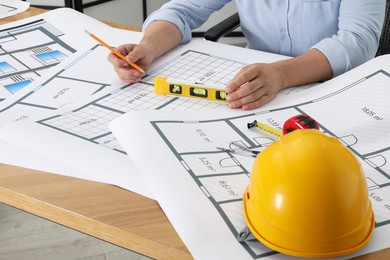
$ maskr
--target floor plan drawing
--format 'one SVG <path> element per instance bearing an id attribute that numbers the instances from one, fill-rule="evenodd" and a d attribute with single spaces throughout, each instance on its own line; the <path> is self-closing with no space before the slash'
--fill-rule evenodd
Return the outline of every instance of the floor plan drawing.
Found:
<path id="1" fill-rule="evenodd" d="M 255 110 L 229 109 L 227 104 L 199 99 L 158 95 L 154 93 L 154 77 L 166 77 L 184 81 L 226 86 L 245 65 L 256 62 L 273 62 L 287 57 L 200 40 L 181 45 L 154 62 L 140 82 L 128 83 L 121 81 L 107 60 L 108 50 L 85 35 L 84 29 L 99 33 L 114 46 L 127 41 L 137 42 L 142 35 L 104 29 L 90 20 L 82 21 L 73 17 L 86 17 L 69 10 L 60 11 L 57 19 L 36 19 L 4 29 L 0 26 L 0 139 L 16 149 L 2 149 L 0 153 L 11 153 L 15 159 L 18 155 L 18 147 L 58 166 L 77 174 L 90 174 L 92 179 L 121 187 L 156 200 L 195 259 L 296 259 L 270 249 L 252 237 L 239 240 L 239 234 L 247 227 L 243 215 L 242 197 L 249 182 L 255 156 L 279 138 L 258 128 L 248 128 L 248 124 L 256 120 L 280 131 L 286 120 L 299 114 L 307 114 L 318 122 L 320 131 L 335 137 L 355 155 L 363 167 L 367 182 L 369 196 L 375 215 L 375 231 L 371 241 L 361 250 L 346 257 L 350 258 L 390 247 L 390 111 L 387 106 L 390 95 L 390 55 L 376 58 L 344 74 L 323 83 L 285 89 L 272 101 Z M 77 47 L 68 43 L 67 39 L 79 39 Z M 75 35 L 63 29 L 67 26 L 78 31 Z M 69 25 L 61 22 L 68 16 Z M 302 190 L 308 197 L 310 192 Z M 76 25 L 87 24 L 85 28 Z M 345 189 L 351 188 L 345 182 Z M 51 15 L 57 16 L 55 9 Z"/>
<path id="2" fill-rule="evenodd" d="M 4 4 L 0 4 L 0 14 L 12 12 L 16 10 L 17 10 L 17 8 L 12 6 L 9 6 Z"/>
<path id="3" fill-rule="evenodd" d="M 56 66 L 66 60 L 80 50 L 81 51 L 96 45 L 96 42 L 85 34 L 85 28 L 104 34 L 106 30 L 116 30 L 107 25 L 86 15 L 69 8 L 59 8 L 54 10 L 21 20 L 6 24 L 0 26 L 0 104 L 9 99 L 19 99 L 19 95 L 24 96 L 27 92 L 31 91 L 30 86 L 51 70 Z M 79 27 L 81 24 L 86 28 Z"/>
<path id="4" fill-rule="evenodd" d="M 75 60 L 70 63 L 64 63 L 60 69 L 55 73 L 38 81 L 34 88 L 21 95 L 10 98 L 0 104 L 0 116 L 3 124 L 26 118 L 30 118 L 36 115 L 42 115 L 42 113 L 64 107 L 88 96 L 110 87 L 112 84 L 110 76 L 105 78 L 95 74 L 94 70 L 80 70 L 80 66 L 84 66 L 85 62 L 97 63 L 96 54 L 106 55 L 106 51 L 104 47 L 96 44 L 91 51 L 87 52 L 80 58 Z M 95 56 L 90 54 L 95 52 Z"/>
<path id="5" fill-rule="evenodd" d="M 119 116 L 131 110 L 151 110 L 155 109 L 176 110 L 192 110 L 211 109 L 228 110 L 226 103 L 205 101 L 200 99 L 165 96 L 154 94 L 153 79 L 156 75 L 163 76 L 173 76 L 182 80 L 201 80 L 206 83 L 226 85 L 245 63 L 209 54 L 196 48 L 199 44 L 188 45 L 174 53 L 155 65 L 140 82 L 131 84 L 120 81 L 118 77 L 106 59 L 108 52 L 104 47 L 98 45 L 74 56 L 54 68 L 55 73 L 45 76 L 35 89 L 16 99 L 6 100 L 4 106 L 0 106 L 0 121 L 10 125 L 14 123 L 24 129 L 31 127 L 27 134 L 23 129 L 23 137 L 18 142 L 30 135 L 39 135 L 23 142 L 22 147 L 35 150 L 45 156 L 59 158 L 65 163 L 74 165 L 75 160 L 68 159 L 77 155 L 72 150 L 81 150 L 86 149 L 91 152 L 79 154 L 78 158 L 85 158 L 84 163 L 77 165 L 85 172 L 91 172 L 90 165 L 94 168 L 93 172 L 101 179 L 111 183 L 113 176 L 105 176 L 104 168 L 108 166 L 105 160 L 94 160 L 103 154 L 107 158 L 116 158 L 119 169 L 117 173 L 118 178 L 123 178 L 128 170 L 125 166 L 120 167 L 121 163 L 129 164 L 124 150 L 115 139 L 108 127 L 109 122 Z M 63 101 L 69 93 L 73 96 L 84 96 L 76 101 L 67 103 Z M 53 146 L 47 142 L 47 135 L 56 136 L 57 145 Z M 99 64 L 99 74 L 94 70 L 89 69 L 90 64 Z M 31 144 L 41 139 L 45 139 L 39 145 Z M 208 46 L 214 46 L 214 43 L 202 43 Z M 122 180 L 118 185 L 125 186 Z M 89 91 L 88 95 L 82 94 Z"/>
<path id="6" fill-rule="evenodd" d="M 44 71 L 56 65 L 62 61 L 67 57 L 76 51 L 76 50 L 64 42 L 60 40 L 60 36 L 64 33 L 58 30 L 42 19 L 25 25 L 0 31 L 0 100 L 3 100 L 22 89 L 37 78 L 41 76 Z"/>
<path id="7" fill-rule="evenodd" d="M 390 95 L 383 97 L 384 90 L 390 83 L 390 74 L 383 72 L 378 72 L 353 87 L 350 91 L 307 103 L 262 114 L 248 115 L 244 117 L 194 123 L 180 122 L 151 122 L 178 159 L 210 201 L 221 214 L 236 237 L 246 224 L 234 222 L 241 217 L 242 195 L 248 182 L 253 158 L 243 150 L 240 154 L 217 150 L 216 146 L 209 147 L 203 146 L 200 150 L 197 144 L 188 140 L 198 140 L 195 135 L 200 135 L 204 132 L 214 140 L 219 133 L 224 133 L 222 137 L 226 140 L 224 147 L 234 150 L 234 143 L 244 146 L 248 149 L 260 152 L 272 142 L 273 136 L 265 135 L 259 129 L 243 129 L 247 124 L 256 120 L 269 123 L 279 122 L 298 114 L 309 114 L 319 122 L 323 131 L 338 138 L 357 155 L 365 166 L 370 194 L 373 198 L 381 197 L 381 201 L 373 200 L 377 227 L 390 224 L 390 171 L 388 166 L 390 146 L 382 141 L 375 142 L 371 136 L 388 136 L 386 128 L 379 122 L 390 113 L 368 116 L 367 120 L 359 118 L 360 114 L 356 117 L 349 116 L 354 112 L 370 108 L 376 104 L 367 102 L 364 107 L 361 107 L 361 100 L 356 100 L 356 104 L 348 106 L 349 110 L 341 112 L 339 108 L 333 106 L 334 112 L 331 105 L 345 99 L 347 95 L 358 96 L 363 96 L 369 86 L 377 94 L 374 100 L 387 99 Z M 241 243 L 254 258 L 271 255 L 271 252 L 252 240 Z M 372 87 L 372 81 L 380 81 L 381 85 L 374 89 Z M 372 121 L 371 124 L 362 124 L 362 121 Z M 351 126 L 344 130 L 343 124 Z M 190 134 L 182 136 L 183 131 Z M 379 121 L 378 126 L 373 127 L 377 121 Z M 367 125 L 366 129 L 362 129 L 362 125 Z M 281 129 L 280 122 L 277 128 Z M 181 136 L 186 139 L 177 139 Z M 323 114 L 324 109 L 329 110 Z M 333 116 L 328 115 L 337 115 L 337 119 Z M 351 90 L 355 92 L 351 95 Z"/>
<path id="8" fill-rule="evenodd" d="M 28 2 L 20 1 L 6 0 L 2 0 L 0 4 L 0 18 L 2 18 L 17 14 L 27 10 L 30 5 L 30 3 Z"/>
<path id="9" fill-rule="evenodd" d="M 384 235 L 390 228 L 390 169 L 389 165 L 390 155 L 390 135 L 388 131 L 390 112 L 387 108 L 387 101 L 390 97 L 390 75 L 388 71 L 379 69 L 333 92 L 302 103 L 252 113 L 248 112 L 237 116 L 219 117 L 218 112 L 208 116 L 197 113 L 182 112 L 170 115 L 164 111 L 129 113 L 113 121 L 111 128 L 120 143 L 139 169 L 148 184 L 153 190 L 163 209 L 165 204 L 170 210 L 166 211 L 169 218 L 176 219 L 181 226 L 185 223 L 204 228 L 188 235 L 188 231 L 177 232 L 184 235 L 184 242 L 188 236 L 195 236 L 199 239 L 190 238 L 189 241 L 204 241 L 204 245 L 223 238 L 211 233 L 220 232 L 225 238 L 228 229 L 232 238 L 237 238 L 239 233 L 246 227 L 242 207 L 242 196 L 248 184 L 254 159 L 251 151 L 260 152 L 278 138 L 257 128 L 248 129 L 247 124 L 257 120 L 275 128 L 281 130 L 285 120 L 299 114 L 308 114 L 319 123 L 321 131 L 337 138 L 356 155 L 362 165 L 366 175 L 369 193 L 375 216 L 376 229 L 374 236 Z M 220 248 L 216 245 L 214 249 L 205 254 L 218 258 L 234 255 L 240 259 L 282 258 L 287 257 L 269 249 L 252 238 L 241 242 L 237 240 L 231 244 L 226 244 Z M 161 158 L 152 165 L 145 165 L 145 159 L 141 159 L 145 150 L 140 146 L 145 140 L 135 140 L 134 136 L 140 137 L 140 132 L 157 147 Z M 204 256 L 206 249 L 196 248 L 203 246 L 187 244 L 195 258 Z M 210 210 L 197 214 L 191 210 L 193 199 L 200 208 L 204 207 Z M 186 190 L 185 199 L 176 192 Z M 149 157 L 155 158 L 156 153 L 150 152 Z M 389 241 L 386 235 L 380 239 Z M 191 212 L 192 216 L 180 212 Z M 220 252 L 232 248 L 228 253 Z M 213 228 L 205 223 L 213 223 Z"/>
<path id="10" fill-rule="evenodd" d="M 189 49 L 151 72 L 139 82 L 134 84 L 127 84 L 108 93 L 98 95 L 90 101 L 83 104 L 76 108 L 57 115 L 36 121 L 38 123 L 65 133 L 94 143 L 122 153 L 125 153 L 112 135 L 107 126 L 110 121 L 119 116 L 129 111 L 136 110 L 152 110 L 156 109 L 183 110 L 193 110 L 227 108 L 227 104 L 192 98 L 180 98 L 172 96 L 163 96 L 154 94 L 153 85 L 153 80 L 155 76 L 164 77 L 170 77 L 189 82 L 201 82 L 205 84 L 225 86 L 228 83 L 244 64 Z M 54 79 L 54 84 L 58 85 Z"/>
<path id="11" fill-rule="evenodd" d="M 139 83 L 125 85 L 121 88 L 98 98 L 82 106 L 67 113 L 58 115 L 37 121 L 38 123 L 67 133 L 123 153 L 123 150 L 112 136 L 107 126 L 109 122 L 120 115 L 132 110 L 167 109 L 190 109 L 215 108 L 227 105 L 215 102 L 209 102 L 197 99 L 180 99 L 176 97 L 166 96 L 160 96 L 153 93 L 153 79 L 155 75 L 173 76 L 184 80 L 197 80 L 201 79 L 206 83 L 226 85 L 231 79 L 243 64 L 238 63 L 209 55 L 192 51 L 187 51 L 167 64 L 152 72 Z"/>

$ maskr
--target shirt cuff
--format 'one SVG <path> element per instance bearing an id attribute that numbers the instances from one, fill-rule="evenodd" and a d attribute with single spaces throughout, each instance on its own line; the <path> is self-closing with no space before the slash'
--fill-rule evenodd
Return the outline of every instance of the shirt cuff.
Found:
<path id="1" fill-rule="evenodd" d="M 142 30 L 145 31 L 148 25 L 152 22 L 157 20 L 161 20 L 169 22 L 175 25 L 179 30 L 181 34 L 182 38 L 180 44 L 188 43 L 191 39 L 192 36 L 191 31 L 188 25 L 178 16 L 174 12 L 167 10 L 159 10 L 158 13 L 151 14 L 145 21 L 142 26 Z"/>
<path id="2" fill-rule="evenodd" d="M 347 52 L 344 47 L 340 42 L 335 39 L 331 38 L 327 38 L 314 45 L 312 48 L 317 49 L 325 55 L 329 62 L 333 73 L 333 77 L 337 76 L 351 69 L 352 68 L 350 59 Z"/>

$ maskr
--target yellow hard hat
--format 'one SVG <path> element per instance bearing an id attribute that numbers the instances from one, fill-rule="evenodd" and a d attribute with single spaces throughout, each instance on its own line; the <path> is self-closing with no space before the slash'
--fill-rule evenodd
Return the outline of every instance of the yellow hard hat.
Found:
<path id="1" fill-rule="evenodd" d="M 243 202 L 245 219 L 249 229 L 258 240 L 270 248 L 289 255 L 304 257 L 333 257 L 348 254 L 361 249 L 371 238 L 375 224 L 373 211 L 368 195 L 368 190 L 365 176 L 359 162 L 353 153 L 349 150 L 336 138 L 326 135 L 315 129 L 296 130 L 281 137 L 261 152 L 254 163 L 249 184 L 244 195 Z"/>

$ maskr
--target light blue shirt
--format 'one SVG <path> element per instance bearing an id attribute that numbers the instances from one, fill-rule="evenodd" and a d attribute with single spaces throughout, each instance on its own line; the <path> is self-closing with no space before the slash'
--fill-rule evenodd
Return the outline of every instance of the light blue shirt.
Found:
<path id="1" fill-rule="evenodd" d="M 290 56 L 299 56 L 311 48 L 315 48 L 322 52 L 330 62 L 334 77 L 365 62 L 374 57 L 378 47 L 380 35 L 383 23 L 386 0 L 235 0 L 240 19 L 240 24 L 244 34 L 247 39 L 249 48 Z M 163 20 L 168 21 L 176 25 L 182 34 L 182 43 L 188 43 L 191 38 L 191 30 L 197 28 L 203 24 L 213 12 L 220 9 L 231 0 L 172 0 L 150 15 L 143 25 L 144 30 L 150 22 L 156 20 Z"/>

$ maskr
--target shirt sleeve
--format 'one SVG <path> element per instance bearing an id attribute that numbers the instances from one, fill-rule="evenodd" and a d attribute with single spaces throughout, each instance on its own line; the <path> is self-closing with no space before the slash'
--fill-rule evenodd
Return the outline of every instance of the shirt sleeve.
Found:
<path id="1" fill-rule="evenodd" d="M 143 32 L 151 22 L 158 20 L 162 20 L 170 22 L 176 26 L 179 30 L 182 36 L 181 43 L 188 43 L 191 39 L 191 31 L 196 28 L 200 27 L 204 22 L 206 22 L 210 15 L 214 12 L 221 9 L 225 4 L 232 0 L 210 0 L 206 1 L 198 0 L 189 0 L 185 1 L 181 0 L 172 0 L 165 4 L 159 9 L 148 16 L 143 25 Z"/>
<path id="2" fill-rule="evenodd" d="M 337 34 L 323 40 L 311 47 L 317 49 L 325 55 L 330 63 L 333 72 L 333 76 L 339 75 L 367 61 L 375 56 L 379 44 L 379 40 L 383 24 L 386 0 L 343 0 L 340 5 L 338 26 L 339 28 Z"/>

